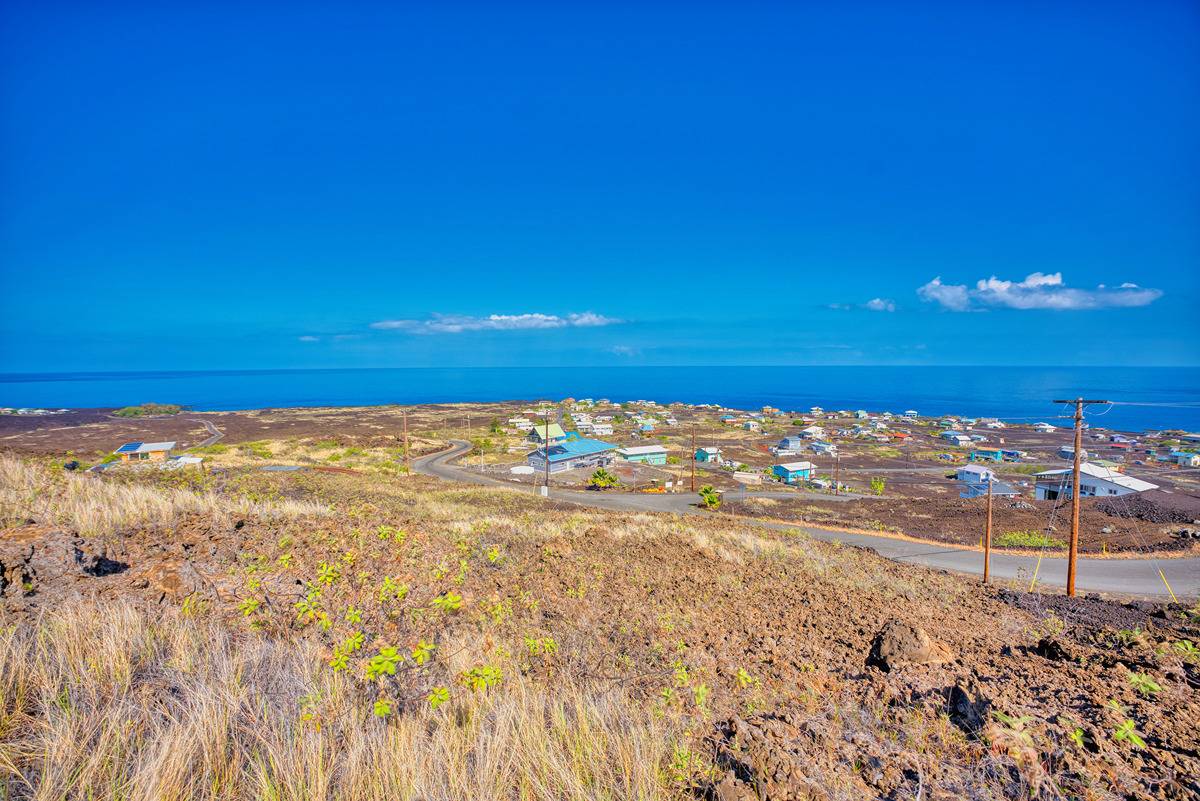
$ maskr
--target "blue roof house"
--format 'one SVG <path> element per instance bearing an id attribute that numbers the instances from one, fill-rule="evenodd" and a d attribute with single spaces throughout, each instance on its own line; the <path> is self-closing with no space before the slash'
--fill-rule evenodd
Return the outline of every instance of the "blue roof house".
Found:
<path id="1" fill-rule="evenodd" d="M 582 438 L 551 443 L 548 450 L 551 473 L 581 468 L 604 467 L 612 463 L 615 446 L 598 440 Z M 527 455 L 527 464 L 538 472 L 546 470 L 547 448 L 540 448 Z"/>

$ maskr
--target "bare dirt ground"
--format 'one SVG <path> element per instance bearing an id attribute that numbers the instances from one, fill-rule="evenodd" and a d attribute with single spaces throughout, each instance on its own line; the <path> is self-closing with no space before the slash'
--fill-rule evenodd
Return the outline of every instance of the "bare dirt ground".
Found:
<path id="1" fill-rule="evenodd" d="M 41 486 L 39 492 L 0 494 L 8 527 L 0 533 L 0 619 L 18 631 L 42 612 L 75 604 L 132 605 L 152 616 L 202 615 L 250 639 L 299 637 L 316 644 L 333 671 L 346 638 L 365 635 L 342 674 L 363 706 L 388 698 L 398 726 L 434 687 L 449 687 L 450 699 L 434 727 L 451 725 L 466 696 L 501 693 L 518 677 L 548 688 L 573 683 L 620 690 L 675 728 L 661 758 L 662 797 L 738 799 L 1061 798 L 1194 798 L 1199 791 L 1200 656 L 1200 609 L 1030 595 L 882 559 L 869 552 L 751 529 L 718 514 L 700 520 L 583 510 L 516 491 L 451 487 L 417 476 L 266 473 L 238 468 L 207 477 L 145 471 L 99 476 L 29 474 L 7 463 L 3 486 Z M 64 751 L 41 747 L 52 726 L 20 725 L 0 732 L 21 775 L 70 775 Z M 404 654 L 423 641 L 434 646 L 430 662 L 403 665 L 394 681 L 364 682 L 363 665 L 384 646 L 399 645 Z M 30 725 L 54 713 L 49 703 L 24 710 Z M 275 697 L 270 706 L 293 716 L 299 699 Z M 152 504 L 144 493 L 181 493 L 165 506 Z M 323 727 L 339 725 L 319 704 L 311 712 Z M 161 681 L 162 671 L 135 673 L 131 682 Z M 6 709 L 23 709 L 27 699 L 5 696 Z M 433 602 L 457 596 L 453 609 Z M 472 690 L 480 675 L 496 681 Z"/>

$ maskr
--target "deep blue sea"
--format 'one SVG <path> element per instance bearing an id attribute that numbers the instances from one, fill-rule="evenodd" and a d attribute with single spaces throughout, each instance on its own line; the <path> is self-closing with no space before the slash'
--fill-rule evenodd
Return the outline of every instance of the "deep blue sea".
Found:
<path id="1" fill-rule="evenodd" d="M 198 410 L 233 410 L 254 408 L 577 398 L 644 399 L 668 402 L 716 403 L 745 409 L 769 405 L 788 410 L 805 410 L 811 407 L 866 409 L 873 412 L 915 410 L 923 414 L 954 414 L 1057 423 L 1064 410 L 1050 401 L 1079 396 L 1117 401 L 1116 405 L 1088 410 L 1096 425 L 1126 430 L 1169 428 L 1200 430 L 1200 368 L 852 367 L 721 367 L 478 368 L 431 368 L 27 374 L 0 374 L 0 407 L 92 408 L 131 405 L 150 401 L 183 404 Z"/>

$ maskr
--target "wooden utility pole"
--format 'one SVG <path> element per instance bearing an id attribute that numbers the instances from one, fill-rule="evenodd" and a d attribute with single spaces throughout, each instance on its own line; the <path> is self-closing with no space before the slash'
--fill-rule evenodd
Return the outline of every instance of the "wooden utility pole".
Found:
<path id="1" fill-rule="evenodd" d="M 695 426 L 693 423 L 692 430 L 692 442 L 691 465 L 691 483 L 690 481 L 691 492 L 696 492 L 696 433 Z"/>
<path id="2" fill-rule="evenodd" d="M 407 415 L 406 409 L 403 413 L 403 442 L 405 461 L 406 471 L 411 473 L 411 465 Z"/>
<path id="3" fill-rule="evenodd" d="M 1068 560 L 1067 584 L 1066 589 L 1068 597 L 1075 597 L 1075 584 L 1080 512 L 1080 476 L 1082 441 L 1083 407 L 1088 404 L 1108 403 L 1104 400 L 1076 398 L 1072 400 L 1055 400 L 1054 403 L 1063 404 L 1071 404 L 1075 405 L 1074 420 L 1074 443 L 1072 485 L 1072 513 Z"/>
<path id="4" fill-rule="evenodd" d="M 990 555 L 990 549 L 992 536 L 993 506 L 992 481 L 989 479 L 987 483 L 987 504 L 986 521 L 984 541 L 984 556 L 983 581 L 985 584 L 989 583 Z"/>
<path id="5" fill-rule="evenodd" d="M 549 442 L 549 430 L 550 420 L 548 412 L 545 419 L 544 453 L 545 463 L 545 484 L 547 496 L 550 486 L 550 465 Z"/>
<path id="6" fill-rule="evenodd" d="M 835 463 L 835 482 L 834 480 L 835 495 L 840 495 L 840 453 L 834 455 Z"/>

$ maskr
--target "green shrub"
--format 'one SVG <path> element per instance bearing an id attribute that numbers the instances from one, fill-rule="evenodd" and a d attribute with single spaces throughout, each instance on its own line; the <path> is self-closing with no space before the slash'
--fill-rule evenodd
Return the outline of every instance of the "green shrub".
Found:
<path id="1" fill-rule="evenodd" d="M 1061 549 L 1066 547 L 1066 543 L 1037 530 L 1022 530 L 1006 532 L 996 539 L 996 546 L 1005 547 L 1038 548 Z"/>
<path id="2" fill-rule="evenodd" d="M 140 405 L 124 407 L 113 412 L 114 416 L 129 418 L 135 418 L 149 416 L 173 415 L 181 413 L 183 409 L 181 405 L 171 404 L 145 403 Z"/>

